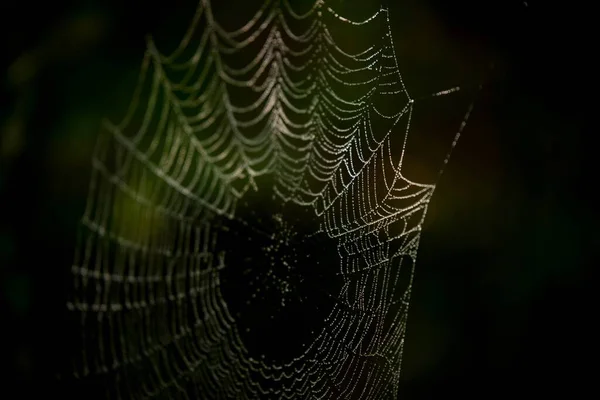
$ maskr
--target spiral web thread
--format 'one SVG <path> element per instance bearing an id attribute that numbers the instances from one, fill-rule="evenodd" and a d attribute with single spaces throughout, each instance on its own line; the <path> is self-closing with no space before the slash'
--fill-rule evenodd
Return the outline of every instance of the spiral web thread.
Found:
<path id="1" fill-rule="evenodd" d="M 82 220 L 77 251 L 72 269 L 74 289 L 67 307 L 81 324 L 81 352 L 74 361 L 75 375 L 81 379 L 103 379 L 110 398 L 227 398 L 376 399 L 397 397 L 409 299 L 421 227 L 435 185 L 414 183 L 402 176 L 401 167 L 415 101 L 409 96 L 398 68 L 386 6 L 362 21 L 350 21 L 319 0 L 302 10 L 285 0 L 268 0 L 243 27 L 230 31 L 216 21 L 209 0 L 202 0 L 179 47 L 169 55 L 162 54 L 149 38 L 136 91 L 127 114 L 120 124 L 106 123 L 96 149 L 87 206 Z M 268 363 L 248 351 L 220 290 L 220 271 L 229 267 L 227 255 L 213 252 L 219 233 L 211 223 L 215 216 L 236 220 L 236 205 L 248 190 L 258 190 L 257 177 L 272 175 L 273 190 L 278 200 L 312 208 L 321 221 L 319 230 L 338 242 L 339 265 L 333 266 L 343 281 L 341 292 L 329 294 L 336 301 L 322 328 L 297 356 L 283 363 Z M 375 43 L 356 51 L 335 38 L 334 30 L 354 35 L 377 31 Z M 446 95 L 460 89 L 454 88 L 433 95 Z"/>

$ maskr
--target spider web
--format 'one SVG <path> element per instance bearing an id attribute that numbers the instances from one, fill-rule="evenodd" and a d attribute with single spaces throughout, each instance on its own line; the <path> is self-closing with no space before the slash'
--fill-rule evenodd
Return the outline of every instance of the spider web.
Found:
<path id="1" fill-rule="evenodd" d="M 136 91 L 127 114 L 119 124 L 106 123 L 97 143 L 87 205 L 82 219 L 75 259 L 72 267 L 73 289 L 68 308 L 80 323 L 80 352 L 73 362 L 77 378 L 99 380 L 111 398 L 396 398 L 397 394 L 409 301 L 421 228 L 435 185 L 413 182 L 402 175 L 402 164 L 415 101 L 408 93 L 399 70 L 385 5 L 363 21 L 349 20 L 320 0 L 308 6 L 292 5 L 286 0 L 267 0 L 247 23 L 233 30 L 218 22 L 209 0 L 202 0 L 180 45 L 171 54 L 163 54 L 149 37 Z M 456 88 L 433 94 L 440 97 L 460 89 Z"/>

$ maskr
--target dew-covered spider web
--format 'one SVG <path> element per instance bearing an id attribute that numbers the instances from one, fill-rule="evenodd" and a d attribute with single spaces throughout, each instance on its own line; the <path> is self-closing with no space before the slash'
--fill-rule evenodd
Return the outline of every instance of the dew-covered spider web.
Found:
<path id="1" fill-rule="evenodd" d="M 209 0 L 202 0 L 180 45 L 167 55 L 149 38 L 138 85 L 126 115 L 120 123 L 106 123 L 97 143 L 87 205 L 82 219 L 76 256 L 72 267 L 73 289 L 68 308 L 80 324 L 80 351 L 74 361 L 75 376 L 99 383 L 110 398 L 165 398 L 210 399 L 225 398 L 376 399 L 397 397 L 408 307 L 421 228 L 435 185 L 412 182 L 401 173 L 415 103 L 404 83 L 393 46 L 388 9 L 383 5 L 359 21 L 343 15 L 323 1 L 266 0 L 248 22 L 233 27 L 219 21 Z M 457 88 L 433 94 L 442 96 Z"/>

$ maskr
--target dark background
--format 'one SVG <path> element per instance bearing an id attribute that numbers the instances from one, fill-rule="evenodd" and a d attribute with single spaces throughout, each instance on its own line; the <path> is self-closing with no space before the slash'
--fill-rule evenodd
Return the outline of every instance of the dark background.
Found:
<path id="1" fill-rule="evenodd" d="M 572 1 L 553 8 L 541 1 L 419 1 L 390 2 L 397 49 L 405 49 L 415 71 L 427 71 L 426 65 L 448 65 L 459 82 L 486 82 L 477 97 L 472 117 L 437 188 L 422 237 L 413 292 L 403 365 L 402 399 L 423 399 L 441 395 L 488 399 L 502 395 L 542 396 L 561 393 L 577 399 L 593 383 L 595 302 L 593 282 L 588 275 L 596 260 L 585 252 L 589 244 L 599 246 L 593 190 L 597 181 L 592 132 L 584 123 L 593 110 L 592 66 L 591 16 Z M 148 31 L 180 38 L 195 1 L 178 0 L 156 6 L 140 1 L 98 1 L 44 2 L 34 5 L 6 0 L 0 7 L 2 50 L 0 124 L 0 292 L 2 359 L 8 366 L 8 380 L 22 397 L 54 388 L 51 384 L 69 346 L 69 332 L 61 322 L 78 218 L 82 215 L 89 176 L 91 151 L 100 118 L 119 115 L 128 102 Z M 427 87 L 428 75 L 422 72 L 416 85 Z"/>

